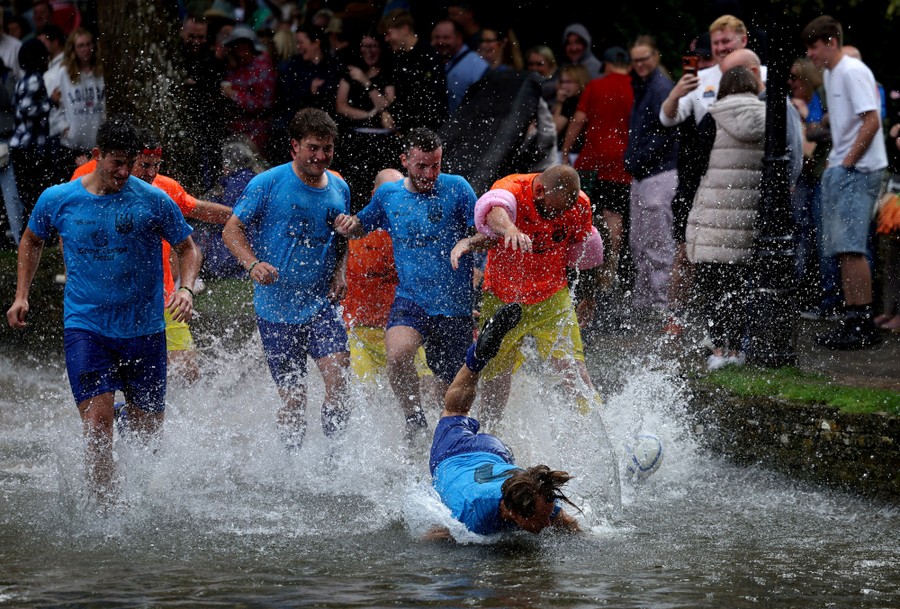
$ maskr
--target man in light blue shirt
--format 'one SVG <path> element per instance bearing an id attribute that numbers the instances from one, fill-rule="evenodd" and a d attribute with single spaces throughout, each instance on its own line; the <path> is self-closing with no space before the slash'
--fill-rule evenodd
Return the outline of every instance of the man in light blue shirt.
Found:
<path id="1" fill-rule="evenodd" d="M 68 278 L 64 298 L 64 342 L 67 372 L 74 397 L 82 419 L 91 488 L 102 505 L 114 498 L 113 424 L 115 391 L 122 390 L 126 399 L 130 430 L 146 441 L 158 434 L 164 419 L 166 384 L 166 353 L 164 308 L 178 321 L 189 322 L 192 313 L 193 287 L 200 264 L 199 252 L 190 237 L 191 229 L 173 200 L 164 192 L 129 175 L 142 142 L 133 126 L 121 119 L 113 119 L 101 124 L 92 154 L 97 161 L 96 170 L 80 179 L 49 188 L 40 195 L 20 243 L 16 298 L 7 315 L 11 327 L 24 328 L 29 310 L 28 296 L 45 241 L 61 237 Z M 181 287 L 164 302 L 163 295 L 162 238 L 169 242 L 179 257 Z"/>
<path id="2" fill-rule="evenodd" d="M 451 263 L 451 251 L 474 230 L 475 192 L 466 180 L 459 176 L 441 173 L 442 146 L 440 138 L 427 128 L 417 128 L 408 133 L 401 162 L 409 175 L 402 180 L 382 185 L 375 193 L 370 203 L 356 216 L 340 216 L 334 227 L 342 234 L 357 238 L 378 228 L 390 232 L 399 281 L 385 336 L 389 380 L 404 412 L 408 432 L 414 434 L 425 429 L 428 424 L 421 406 L 414 357 L 419 347 L 424 345 L 428 366 L 442 382 L 441 393 L 451 383 L 470 343 L 473 329 L 472 310 L 472 288 L 473 258 L 471 254 L 463 255 L 456 269 Z"/>
<path id="3" fill-rule="evenodd" d="M 349 187 L 341 177 L 327 170 L 333 158 L 337 127 L 333 119 L 320 109 L 304 108 L 295 115 L 289 126 L 293 160 L 256 176 L 247 185 L 223 231 L 223 240 L 254 282 L 254 303 L 260 333 L 269 368 L 283 403 L 277 414 L 279 430 L 288 449 L 299 449 L 306 432 L 306 360 L 308 355 L 314 360 L 325 382 L 325 398 L 322 408 L 322 430 L 328 437 L 345 428 L 349 415 L 346 402 L 349 352 L 345 327 L 336 306 L 345 293 L 346 241 L 334 233 L 332 225 L 339 216 L 348 212 L 350 203 Z"/>
<path id="4" fill-rule="evenodd" d="M 448 99 L 448 109 L 451 114 L 459 107 L 469 87 L 480 79 L 487 71 L 489 64 L 476 52 L 464 43 L 464 34 L 460 25 L 451 19 L 445 19 L 437 22 L 432 31 L 431 38 L 431 44 L 444 64 L 446 75 Z"/>

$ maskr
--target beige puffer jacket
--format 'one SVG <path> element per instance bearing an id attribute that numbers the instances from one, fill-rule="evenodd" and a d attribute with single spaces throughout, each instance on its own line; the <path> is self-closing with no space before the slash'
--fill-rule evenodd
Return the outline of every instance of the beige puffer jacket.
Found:
<path id="1" fill-rule="evenodd" d="M 716 123 L 716 136 L 707 172 L 702 179 L 689 214 L 686 235 L 687 256 L 693 262 L 718 263 L 742 263 L 747 261 L 752 249 L 761 183 L 765 128 L 765 102 L 750 93 L 729 95 L 711 105 L 709 111 Z"/>

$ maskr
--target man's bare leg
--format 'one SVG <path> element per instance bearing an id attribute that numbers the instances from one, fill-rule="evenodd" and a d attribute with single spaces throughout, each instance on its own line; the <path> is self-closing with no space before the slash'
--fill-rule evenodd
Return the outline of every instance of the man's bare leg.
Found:
<path id="1" fill-rule="evenodd" d="M 872 279 L 871 270 L 865 255 L 848 253 L 838 255 L 842 286 L 846 304 L 850 306 L 862 306 L 872 304 Z"/>
<path id="2" fill-rule="evenodd" d="M 281 436 L 287 447 L 291 449 L 299 448 L 305 436 L 307 423 L 306 422 L 307 390 L 305 385 L 295 385 L 288 387 L 279 387 L 278 391 L 283 403 L 276 413 L 276 421 Z"/>
<path id="3" fill-rule="evenodd" d="M 419 381 L 415 366 L 415 354 L 424 341 L 421 335 L 417 330 L 407 326 L 393 326 L 385 332 L 385 343 L 388 375 L 391 386 L 404 414 L 409 429 L 411 425 L 421 429 L 426 426 L 419 390 Z"/>
<path id="4" fill-rule="evenodd" d="M 78 406 L 83 425 L 83 434 L 86 442 L 85 451 L 85 461 L 88 471 L 88 481 L 92 491 L 101 504 L 109 503 L 115 493 L 114 483 L 113 436 L 114 392 L 107 392 L 80 402 Z"/>
<path id="5" fill-rule="evenodd" d="M 349 421 L 350 412 L 349 408 L 347 375 L 349 370 L 350 362 L 349 352 L 339 352 L 317 359 L 316 363 L 323 378 L 325 389 L 325 398 L 322 407 L 322 424 L 325 435 L 330 436 L 344 429 Z"/>

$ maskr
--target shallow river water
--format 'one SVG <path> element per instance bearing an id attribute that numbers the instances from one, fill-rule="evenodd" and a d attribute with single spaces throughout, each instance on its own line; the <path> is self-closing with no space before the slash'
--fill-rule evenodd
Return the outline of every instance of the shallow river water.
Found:
<path id="1" fill-rule="evenodd" d="M 204 380 L 191 388 L 172 386 L 163 437 L 155 453 L 117 439 L 116 456 L 121 479 L 121 505 L 110 514 L 97 515 L 83 484 L 81 430 L 62 364 L 0 354 L 0 607 L 704 607 L 900 607 L 900 512 L 895 508 L 804 485 L 759 468 L 737 468 L 695 446 L 687 421 L 683 386 L 652 359 L 622 363 L 622 383 L 605 397 L 601 421 L 574 413 L 534 366 L 526 366 L 516 379 L 507 415 L 496 432 L 515 449 L 519 464 L 545 463 L 580 475 L 573 489 L 579 502 L 593 471 L 602 482 L 601 495 L 584 503 L 586 532 L 576 536 L 524 533 L 486 539 L 458 532 L 459 543 L 424 542 L 421 537 L 431 526 L 451 523 L 430 487 L 424 446 L 407 447 L 400 433 L 401 419 L 388 387 L 374 387 L 355 396 L 356 409 L 346 436 L 336 442 L 326 442 L 313 415 L 304 448 L 288 454 L 274 432 L 274 410 L 278 400 L 256 338 L 203 361 Z M 624 443 L 640 430 L 657 434 L 666 448 L 661 470 L 640 484 L 618 479 Z M 321 381 L 313 374 L 311 405 L 320 401 Z"/>

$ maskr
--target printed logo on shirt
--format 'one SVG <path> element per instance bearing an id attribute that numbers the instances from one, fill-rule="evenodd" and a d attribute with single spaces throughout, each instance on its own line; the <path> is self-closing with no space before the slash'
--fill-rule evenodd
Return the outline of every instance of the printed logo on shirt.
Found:
<path id="1" fill-rule="evenodd" d="M 90 237 L 93 245 L 98 248 L 102 247 L 106 247 L 109 243 L 109 239 L 107 235 L 105 230 L 101 228 L 91 233 Z"/>
<path id="2" fill-rule="evenodd" d="M 134 225 L 132 213 L 124 213 L 122 214 L 116 214 L 115 223 L 115 228 L 117 232 L 123 235 L 129 234 L 133 231 Z"/>
<path id="3" fill-rule="evenodd" d="M 510 477 L 514 473 L 515 469 L 509 469 L 497 474 L 493 473 L 494 463 L 487 463 L 475 469 L 474 480 L 476 483 L 483 484 Z"/>
<path id="4" fill-rule="evenodd" d="M 712 86 L 707 86 L 704 91 L 703 93 L 703 97 L 706 98 L 715 98 L 717 93 L 716 94 L 716 89 Z"/>

